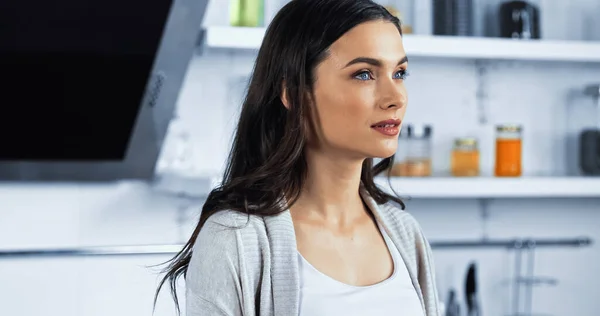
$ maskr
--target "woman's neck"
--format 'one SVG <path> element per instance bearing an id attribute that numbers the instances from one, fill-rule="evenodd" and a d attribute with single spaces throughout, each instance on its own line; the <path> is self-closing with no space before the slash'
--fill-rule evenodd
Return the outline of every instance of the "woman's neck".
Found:
<path id="1" fill-rule="evenodd" d="M 363 160 L 338 158 L 316 153 L 306 153 L 308 172 L 305 184 L 297 202 L 292 208 L 296 211 L 295 215 L 316 220 L 324 220 L 332 224 L 342 225 L 353 222 L 358 218 L 365 216 L 365 210 L 359 192 Z"/>

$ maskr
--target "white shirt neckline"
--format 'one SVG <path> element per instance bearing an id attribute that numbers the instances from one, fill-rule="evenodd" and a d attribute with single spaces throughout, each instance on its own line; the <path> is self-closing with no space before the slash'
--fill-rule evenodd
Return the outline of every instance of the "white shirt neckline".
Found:
<path id="1" fill-rule="evenodd" d="M 399 258 L 394 252 L 392 247 L 395 247 L 387 234 L 383 228 L 377 223 L 378 228 L 382 235 L 387 248 L 389 253 L 392 258 L 393 270 L 391 275 L 385 279 L 373 284 L 361 286 L 348 284 L 338 280 L 322 272 L 311 264 L 298 250 L 297 252 L 299 257 L 303 265 L 310 269 L 314 272 L 330 282 L 338 285 L 344 287 L 359 290 L 364 289 L 368 289 L 384 285 L 394 280 L 398 272 L 398 262 Z"/>

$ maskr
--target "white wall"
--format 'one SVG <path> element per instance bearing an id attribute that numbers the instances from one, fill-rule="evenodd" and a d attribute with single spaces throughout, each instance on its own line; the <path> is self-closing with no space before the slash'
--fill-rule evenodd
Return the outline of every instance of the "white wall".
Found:
<path id="1" fill-rule="evenodd" d="M 492 158 L 493 124 L 499 122 L 519 122 L 525 125 L 524 156 L 525 174 L 574 174 L 572 139 L 578 130 L 593 123 L 585 115 L 593 109 L 590 101 L 577 95 L 583 84 L 600 81 L 600 65 L 560 63 L 500 62 L 487 63 L 486 85 L 489 95 L 486 105 L 490 121 L 488 125 L 479 125 L 476 118 L 476 101 L 477 75 L 475 62 L 413 58 L 410 62 L 408 122 L 428 122 L 434 125 L 434 170 L 441 175 L 448 169 L 451 138 L 469 133 L 480 137 L 484 173 L 491 174 Z M 0 248 L 55 247 L 86 245 L 120 245 L 182 242 L 194 225 L 200 205 L 166 197 L 143 183 L 95 184 L 4 184 L 0 185 Z M 145 257 L 14 259 L 0 259 L 0 315 L 116 315 L 150 315 L 152 296 L 157 277 L 154 270 L 144 267 L 167 260 L 168 256 Z M 530 237 L 564 237 L 587 236 L 600 241 L 600 199 L 517 199 L 491 201 L 488 222 L 484 225 L 480 217 L 478 200 L 412 200 L 407 202 L 408 210 L 416 216 L 431 240 L 479 238 L 484 232 L 491 238 Z M 237 114 L 241 94 L 255 56 L 251 53 L 208 51 L 206 55 L 193 60 L 181 97 L 178 111 L 183 128 L 190 130 L 196 169 L 200 173 L 214 174 L 221 171 Z M 576 315 L 593 316 L 600 310 L 600 301 L 594 291 L 600 283 L 600 247 L 595 244 L 586 248 L 543 249 L 537 252 L 536 270 L 540 275 L 556 277 L 560 283 L 555 287 L 542 287 L 535 290 L 534 307 L 536 312 L 566 316 Z M 467 261 L 474 260 L 479 263 L 480 288 L 485 315 L 507 315 L 510 311 L 509 279 L 512 267 L 512 253 L 504 250 L 488 249 L 484 250 L 435 250 L 440 292 L 444 300 L 449 287 L 455 287 L 462 294 Z M 224 8 L 214 0 L 210 7 L 207 24 L 222 24 Z M 165 292 L 158 305 L 156 315 L 175 315 Z"/>

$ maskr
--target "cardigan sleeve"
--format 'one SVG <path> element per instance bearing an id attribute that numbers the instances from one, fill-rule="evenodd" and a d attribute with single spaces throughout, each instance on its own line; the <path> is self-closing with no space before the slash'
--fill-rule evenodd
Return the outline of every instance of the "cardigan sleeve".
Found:
<path id="1" fill-rule="evenodd" d="M 441 316 L 439 297 L 436 281 L 435 265 L 431 247 L 421 227 L 411 214 L 408 225 L 412 228 L 415 246 L 414 250 L 416 253 L 417 276 L 423 295 L 427 316 Z"/>
<path id="2" fill-rule="evenodd" d="M 186 316 L 218 315 L 223 316 L 242 316 L 242 290 L 240 270 L 240 258 L 238 246 L 239 230 L 226 227 L 233 223 L 222 223 L 222 216 L 215 214 L 208 220 L 200 231 L 193 248 L 193 252 L 186 276 Z"/>

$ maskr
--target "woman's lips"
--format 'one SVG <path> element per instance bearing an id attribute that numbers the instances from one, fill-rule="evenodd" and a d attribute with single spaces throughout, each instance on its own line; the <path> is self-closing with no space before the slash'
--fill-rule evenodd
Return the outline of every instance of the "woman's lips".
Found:
<path id="1" fill-rule="evenodd" d="M 384 125 L 377 125 L 372 127 L 372 128 L 381 133 L 387 136 L 396 136 L 399 132 L 399 126 L 394 124 L 388 124 Z"/>
<path id="2" fill-rule="evenodd" d="M 381 133 L 387 136 L 395 136 L 399 134 L 399 129 L 401 122 L 400 120 L 394 119 L 389 119 L 391 120 L 382 121 L 371 126 L 371 128 L 372 128 Z"/>

